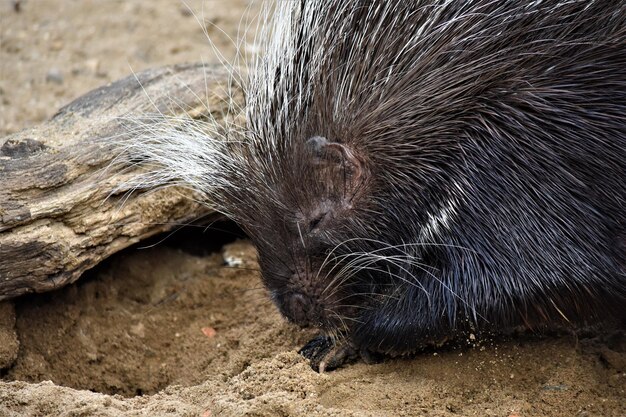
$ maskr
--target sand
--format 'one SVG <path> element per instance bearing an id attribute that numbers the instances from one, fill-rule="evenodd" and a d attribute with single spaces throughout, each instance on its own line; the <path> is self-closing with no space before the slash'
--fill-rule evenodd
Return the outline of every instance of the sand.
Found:
<path id="1" fill-rule="evenodd" d="M 390 359 L 374 365 L 356 363 L 330 373 L 317 374 L 296 351 L 316 333 L 314 329 L 300 329 L 286 322 L 276 311 L 260 281 L 255 251 L 248 241 L 203 228 L 188 228 L 144 243 L 111 257 L 72 285 L 55 292 L 24 297 L 0 304 L 0 416 L 47 415 L 80 416 L 219 416 L 516 416 L 626 416 L 626 340 L 621 332 L 554 335 L 516 335 L 423 352 L 410 358 Z M 50 118 L 59 107 L 86 92 L 135 71 L 162 65 L 189 62 L 219 63 L 204 34 L 205 28 L 226 57 L 234 56 L 233 44 L 247 1 L 186 1 L 202 23 L 177 0 L 111 1 L 26 0 L 15 12 L 15 1 L 0 1 L 0 137 Z M 232 228 L 226 223 L 215 228 Z"/>

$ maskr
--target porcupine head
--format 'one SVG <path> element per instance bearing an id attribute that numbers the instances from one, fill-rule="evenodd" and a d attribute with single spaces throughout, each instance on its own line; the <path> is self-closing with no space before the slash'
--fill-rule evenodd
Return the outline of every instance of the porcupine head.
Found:
<path id="1" fill-rule="evenodd" d="M 321 369 L 329 369 L 356 355 L 369 359 L 370 353 L 403 354 L 463 331 L 593 316 L 595 304 L 624 303 L 624 254 L 615 243 L 624 236 L 625 161 L 624 104 L 624 63 L 623 34 L 613 8 L 601 2 L 535 2 L 530 5 L 507 6 L 508 2 L 393 2 L 315 1 L 278 3 L 272 20 L 260 37 L 268 40 L 246 86 L 246 139 L 208 148 L 201 160 L 213 159 L 213 169 L 205 178 L 217 207 L 241 225 L 257 247 L 263 280 L 280 312 L 295 324 L 319 327 L 323 333 L 302 350 Z M 592 17 L 577 31 L 563 30 L 564 17 L 585 14 Z M 596 64 L 599 52 L 604 58 L 595 71 L 576 71 L 575 67 Z M 591 194 L 607 185 L 613 192 Z M 570 89 L 563 106 L 563 88 Z M 586 140 L 590 137 L 602 137 L 597 143 Z"/>

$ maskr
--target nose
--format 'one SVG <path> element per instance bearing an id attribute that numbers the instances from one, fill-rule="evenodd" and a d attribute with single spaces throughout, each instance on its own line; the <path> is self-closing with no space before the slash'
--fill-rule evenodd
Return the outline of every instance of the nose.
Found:
<path id="1" fill-rule="evenodd" d="M 295 323 L 303 327 L 309 325 L 313 319 L 314 309 L 313 301 L 309 297 L 299 293 L 293 293 L 286 296 L 284 305 L 286 316 Z"/>

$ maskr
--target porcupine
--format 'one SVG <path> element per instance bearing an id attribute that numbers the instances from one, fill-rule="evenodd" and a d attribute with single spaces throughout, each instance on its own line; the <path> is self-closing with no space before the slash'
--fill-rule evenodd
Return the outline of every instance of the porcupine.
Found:
<path id="1" fill-rule="evenodd" d="M 210 138 L 192 126 L 186 131 L 138 139 L 145 157 L 161 166 L 148 181 L 162 183 L 177 179 L 204 194 L 208 202 L 240 224 L 256 246 L 263 280 L 280 312 L 294 323 L 319 327 L 322 333 L 301 350 L 317 370 L 331 369 L 354 357 L 370 360 L 373 354 L 402 355 L 449 338 L 517 327 L 540 328 L 625 318 L 626 294 L 626 4 L 622 1 L 492 1 L 436 1 L 305 0 L 274 3 L 272 20 L 263 28 L 264 50 L 256 60 L 246 82 L 244 140 L 237 137 Z"/>

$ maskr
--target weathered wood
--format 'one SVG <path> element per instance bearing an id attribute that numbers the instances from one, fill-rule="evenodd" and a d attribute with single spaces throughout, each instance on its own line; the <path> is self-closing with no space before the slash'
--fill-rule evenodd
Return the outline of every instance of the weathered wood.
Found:
<path id="1" fill-rule="evenodd" d="M 90 92 L 61 109 L 51 120 L 37 127 L 0 139 L 0 300 L 31 292 L 49 291 L 75 281 L 84 272 L 112 254 L 147 237 L 208 214 L 211 210 L 194 202 L 187 191 L 172 188 L 149 192 L 135 192 L 127 199 L 126 190 L 121 188 L 113 196 L 108 194 L 135 172 L 131 171 L 120 174 L 106 168 L 117 154 L 111 139 L 125 133 L 124 118 L 159 112 L 175 115 L 184 113 L 206 118 L 207 101 L 219 123 L 226 96 L 223 87 L 228 76 L 225 70 L 197 65 L 187 65 L 150 70 L 121 80 Z"/>

